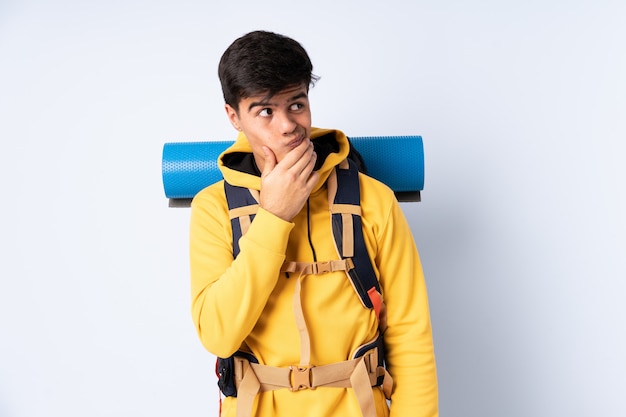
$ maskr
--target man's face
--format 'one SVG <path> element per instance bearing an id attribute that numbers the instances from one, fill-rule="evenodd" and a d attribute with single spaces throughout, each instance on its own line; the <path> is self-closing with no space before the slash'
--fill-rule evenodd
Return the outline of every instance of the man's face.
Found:
<path id="1" fill-rule="evenodd" d="M 310 139 L 311 123 L 311 115 L 308 97 L 308 89 L 304 85 L 283 90 L 270 98 L 260 95 L 242 99 L 239 103 L 239 111 L 226 104 L 226 111 L 230 121 L 237 130 L 241 130 L 246 136 L 252 149 L 257 165 L 262 172 L 265 158 L 262 147 L 266 146 L 273 151 L 279 163 L 287 153 L 298 145 L 304 140 Z"/>

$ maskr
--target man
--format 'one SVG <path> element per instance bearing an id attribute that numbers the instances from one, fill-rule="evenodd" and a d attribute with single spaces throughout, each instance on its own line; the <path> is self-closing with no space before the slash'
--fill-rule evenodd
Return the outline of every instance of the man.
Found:
<path id="1" fill-rule="evenodd" d="M 190 235 L 192 294 L 192 314 L 200 339 L 208 351 L 220 357 L 220 384 L 226 396 L 222 416 L 438 416 L 436 372 L 426 289 L 419 257 L 408 225 L 391 189 L 364 174 L 357 174 L 360 191 L 360 216 L 367 255 L 353 262 L 372 264 L 380 289 L 368 293 L 375 308 L 367 308 L 350 280 L 351 261 L 340 257 L 331 222 L 333 198 L 328 192 L 338 186 L 337 195 L 343 194 L 342 183 L 337 186 L 336 168 L 348 169 L 349 141 L 341 131 L 311 128 L 311 111 L 308 96 L 309 86 L 316 81 L 308 55 L 299 43 L 281 35 L 257 30 L 238 39 L 224 52 L 218 70 L 224 95 L 226 114 L 239 134 L 235 143 L 219 157 L 218 163 L 225 180 L 204 189 L 193 199 Z M 226 192 L 254 195 L 251 212 L 242 214 Z M 381 364 L 384 355 L 388 372 L 375 364 Z M 383 332 L 385 352 L 378 342 Z M 353 230 L 344 227 L 343 238 Z"/>

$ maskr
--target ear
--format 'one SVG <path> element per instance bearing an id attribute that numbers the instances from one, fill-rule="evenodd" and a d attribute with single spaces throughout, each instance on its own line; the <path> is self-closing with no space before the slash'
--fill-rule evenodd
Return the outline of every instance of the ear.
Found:
<path id="1" fill-rule="evenodd" d="M 237 112 L 233 107 L 228 104 L 225 104 L 225 110 L 228 118 L 232 125 L 237 131 L 241 131 L 242 130 L 240 126 L 238 113 Z"/>

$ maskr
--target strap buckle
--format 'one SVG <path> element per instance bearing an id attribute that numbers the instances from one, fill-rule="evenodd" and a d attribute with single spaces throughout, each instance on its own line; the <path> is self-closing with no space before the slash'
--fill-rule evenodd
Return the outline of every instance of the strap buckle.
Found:
<path id="1" fill-rule="evenodd" d="M 291 385 L 290 389 L 292 392 L 297 391 L 303 389 L 315 389 L 312 385 L 311 371 L 312 365 L 305 366 L 299 365 L 297 366 L 290 366 L 290 379 Z"/>
<path id="2" fill-rule="evenodd" d="M 332 269 L 330 261 L 327 261 L 323 262 L 316 262 L 312 264 L 313 275 L 314 274 L 320 274 L 327 273 L 332 271 Z"/>

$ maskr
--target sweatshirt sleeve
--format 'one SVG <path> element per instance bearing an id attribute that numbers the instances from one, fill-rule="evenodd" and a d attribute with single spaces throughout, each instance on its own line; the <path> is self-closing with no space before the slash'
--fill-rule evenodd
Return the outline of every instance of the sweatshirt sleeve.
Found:
<path id="1" fill-rule="evenodd" d="M 391 197 L 392 204 L 388 213 L 387 220 L 380 230 L 378 241 L 377 261 L 384 300 L 387 307 L 387 320 L 388 326 L 384 336 L 386 347 L 386 358 L 389 371 L 395 381 L 391 401 L 391 417 L 409 416 L 424 417 L 436 417 L 438 413 L 438 394 L 436 370 L 427 292 L 423 273 L 417 249 L 407 221 L 397 201 Z"/>
<path id="2" fill-rule="evenodd" d="M 209 352 L 221 357 L 227 357 L 235 352 L 256 324 L 279 277 L 289 237 L 293 224 L 285 221 L 260 208 L 247 233 L 240 240 L 240 254 L 233 260 L 231 226 L 224 194 L 218 185 L 206 190 L 194 198 L 191 211 L 190 230 L 190 264 L 193 320 L 202 343 Z"/>

